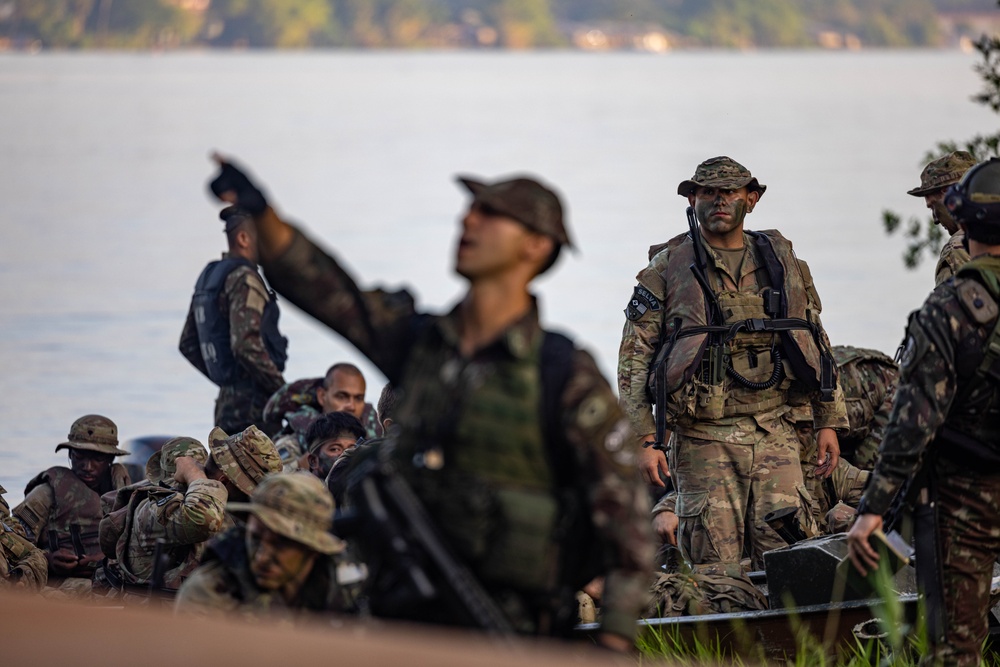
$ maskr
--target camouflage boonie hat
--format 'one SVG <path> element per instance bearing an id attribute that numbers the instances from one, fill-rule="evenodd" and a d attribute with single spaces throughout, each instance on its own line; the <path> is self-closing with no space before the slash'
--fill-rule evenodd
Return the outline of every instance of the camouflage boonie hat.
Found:
<path id="1" fill-rule="evenodd" d="M 173 477 L 176 471 L 176 462 L 177 458 L 184 456 L 193 458 L 203 465 L 207 462 L 208 453 L 204 445 L 195 439 L 187 437 L 176 437 L 164 443 L 160 450 L 152 454 L 147 461 L 145 468 L 145 473 L 147 480 L 154 484 L 164 483 L 169 485 L 174 482 Z"/>
<path id="2" fill-rule="evenodd" d="M 66 448 L 92 451 L 119 456 L 129 455 L 129 452 L 118 448 L 118 430 L 116 424 L 108 418 L 100 415 L 85 415 L 74 422 L 67 437 L 67 441 L 58 445 L 54 451 Z"/>
<path id="3" fill-rule="evenodd" d="M 561 244 L 574 249 L 566 228 L 560 197 L 553 191 L 532 178 L 517 176 L 511 179 L 488 184 L 471 178 L 460 176 L 456 179 L 474 195 L 474 201 L 487 206 L 499 214 L 512 218 L 532 230 L 552 238 Z"/>
<path id="4" fill-rule="evenodd" d="M 976 164 L 976 159 L 967 151 L 956 151 L 932 161 L 925 166 L 921 174 L 921 185 L 908 191 L 910 195 L 920 197 L 927 196 L 958 182 L 969 169 Z"/>
<path id="5" fill-rule="evenodd" d="M 709 187 L 727 189 L 737 189 L 745 186 L 752 191 L 757 191 L 761 197 L 766 190 L 766 186 L 760 184 L 744 166 L 726 156 L 719 156 L 704 161 L 697 167 L 694 175 L 689 179 L 681 182 L 678 186 L 677 193 L 685 197 L 693 195 L 698 187 Z"/>
<path id="6" fill-rule="evenodd" d="M 240 490 L 249 495 L 268 473 L 282 471 L 281 460 L 272 442 L 263 432 L 251 425 L 242 432 L 228 437 L 223 430 L 217 427 L 213 429 L 209 435 L 209 444 L 212 458 L 223 472 Z"/>
<path id="7" fill-rule="evenodd" d="M 344 543 L 330 533 L 335 507 L 334 499 L 323 482 L 310 473 L 294 473 L 271 475 L 265 478 L 251 494 L 249 503 L 227 503 L 227 509 L 231 512 L 248 512 L 254 515 L 267 527 L 278 534 L 302 544 L 322 554 L 332 554 L 342 552 L 345 547 Z"/>

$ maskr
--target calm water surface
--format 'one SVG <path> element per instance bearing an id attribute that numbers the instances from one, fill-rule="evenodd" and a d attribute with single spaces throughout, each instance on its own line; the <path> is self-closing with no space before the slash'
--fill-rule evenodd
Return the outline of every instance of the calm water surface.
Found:
<path id="1" fill-rule="evenodd" d="M 467 202 L 452 178 L 458 172 L 493 177 L 523 170 L 540 175 L 564 193 L 579 254 L 569 256 L 538 287 L 547 324 L 574 332 L 612 378 L 625 305 L 649 246 L 684 231 L 684 205 L 675 188 L 704 158 L 725 153 L 746 164 L 769 188 L 747 227 L 781 229 L 811 266 L 824 303 L 824 320 L 834 342 L 894 350 L 907 317 L 933 285 L 932 266 L 913 273 L 901 268 L 902 240 L 883 236 L 880 209 L 924 215 L 923 202 L 904 194 L 917 183 L 923 155 L 936 141 L 996 130 L 996 117 L 968 100 L 979 89 L 971 55 L 947 52 L 795 53 L 701 53 L 666 55 L 308 53 L 298 54 L 73 54 L 0 56 L 0 328 L 0 481 L 15 504 L 29 476 L 66 458 L 52 453 L 76 417 L 92 411 L 117 421 L 124 439 L 157 432 L 207 437 L 216 389 L 178 354 L 176 345 L 196 275 L 225 246 L 216 206 L 205 193 L 212 148 L 237 156 L 260 177 L 278 208 L 325 241 L 365 284 L 409 285 L 426 309 L 445 309 L 462 290 L 450 269 L 458 216 Z M 354 360 L 367 372 L 372 402 L 385 380 L 339 339 L 287 305 L 281 326 L 291 341 L 287 379 L 318 375 L 336 360 Z"/>

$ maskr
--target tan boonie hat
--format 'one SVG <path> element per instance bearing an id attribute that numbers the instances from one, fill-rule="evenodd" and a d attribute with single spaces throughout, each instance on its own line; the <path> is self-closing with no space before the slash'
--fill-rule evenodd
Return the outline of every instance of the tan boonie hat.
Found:
<path id="1" fill-rule="evenodd" d="M 58 445 L 55 451 L 65 448 L 93 451 L 118 456 L 129 455 L 128 451 L 119 449 L 118 432 L 116 424 L 108 418 L 100 415 L 85 415 L 74 422 L 67 437 L 67 441 Z"/>
<path id="2" fill-rule="evenodd" d="M 223 430 L 217 427 L 213 429 L 209 435 L 209 445 L 213 459 L 226 476 L 242 491 L 249 495 L 268 473 L 282 471 L 281 459 L 271 440 L 252 424 L 242 432 L 228 437 Z"/>
<path id="3" fill-rule="evenodd" d="M 756 178 L 751 175 L 750 171 L 737 162 L 726 156 L 719 156 L 703 161 L 696 169 L 694 176 L 680 183 L 677 190 L 678 194 L 685 197 L 693 195 L 698 187 L 709 187 L 727 189 L 737 189 L 745 186 L 752 191 L 757 191 L 761 197 L 766 190 L 766 186 L 760 184 Z"/>
<path id="4" fill-rule="evenodd" d="M 265 478 L 251 494 L 249 503 L 227 503 L 227 509 L 231 512 L 248 512 L 253 514 L 268 528 L 278 534 L 302 544 L 322 554 L 334 554 L 344 550 L 345 544 L 330 533 L 335 507 L 334 499 L 323 482 L 310 473 L 298 472 L 272 475 Z"/>
<path id="5" fill-rule="evenodd" d="M 193 458 L 203 465 L 207 462 L 208 453 L 204 445 L 195 439 L 187 437 L 176 437 L 164 443 L 160 450 L 152 454 L 147 461 L 145 468 L 145 473 L 147 480 L 154 484 L 163 483 L 169 485 L 173 484 L 173 477 L 176 471 L 176 462 L 177 458 L 184 456 Z"/>
<path id="6" fill-rule="evenodd" d="M 474 195 L 474 201 L 493 209 L 496 213 L 512 218 L 532 230 L 552 238 L 561 244 L 574 249 L 566 228 L 562 205 L 559 196 L 553 191 L 534 179 L 523 176 L 516 176 L 510 179 L 489 184 L 468 177 L 460 176 L 456 178 Z"/>
<path id="7" fill-rule="evenodd" d="M 958 182 L 970 168 L 976 164 L 975 158 L 968 151 L 956 151 L 932 161 L 926 165 L 921 173 L 921 185 L 908 191 L 910 195 L 920 197 L 927 196 Z"/>

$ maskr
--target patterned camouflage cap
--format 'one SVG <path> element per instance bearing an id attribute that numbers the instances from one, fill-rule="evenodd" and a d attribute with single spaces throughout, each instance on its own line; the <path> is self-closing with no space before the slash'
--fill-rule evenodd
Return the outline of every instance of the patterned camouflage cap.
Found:
<path id="1" fill-rule="evenodd" d="M 487 206 L 500 214 L 516 220 L 532 230 L 552 238 L 562 245 L 574 248 L 566 229 L 562 205 L 559 196 L 553 191 L 532 178 L 521 176 L 489 184 L 470 178 L 461 176 L 456 179 L 465 186 L 474 196 L 474 202 Z"/>
<path id="2" fill-rule="evenodd" d="M 116 424 L 108 418 L 100 415 L 85 415 L 74 422 L 67 437 L 67 441 L 58 445 L 54 451 L 66 448 L 92 451 L 120 456 L 128 455 L 129 452 L 118 448 L 118 430 Z"/>
<path id="3" fill-rule="evenodd" d="M 249 503 L 227 503 L 227 509 L 232 512 L 248 512 L 253 514 L 271 530 L 285 537 L 305 545 L 322 554 L 334 554 L 344 550 L 345 544 L 330 533 L 335 507 L 334 499 L 323 482 L 310 473 L 299 472 L 271 475 L 265 478 L 251 494 Z"/>
<path id="4" fill-rule="evenodd" d="M 213 429 L 209 435 L 209 444 L 212 458 L 223 472 L 240 490 L 249 495 L 268 473 L 282 471 L 281 459 L 271 440 L 263 432 L 251 425 L 242 432 L 228 437 L 223 430 L 217 427 Z"/>
<path id="5" fill-rule="evenodd" d="M 745 186 L 752 191 L 757 191 L 761 197 L 766 190 L 766 186 L 760 184 L 743 165 L 726 156 L 709 158 L 697 166 L 695 173 L 691 178 L 680 183 L 677 190 L 678 194 L 685 197 L 693 195 L 698 187 L 708 187 L 728 189 L 737 189 Z"/>
<path id="6" fill-rule="evenodd" d="M 921 185 L 908 191 L 908 194 L 919 197 L 927 196 L 958 182 L 969 169 L 976 164 L 976 159 L 967 151 L 956 151 L 932 161 L 925 166 L 921 174 Z"/>
<path id="7" fill-rule="evenodd" d="M 203 465 L 207 462 L 208 453 L 204 445 L 195 439 L 187 437 L 176 437 L 164 443 L 160 450 L 152 454 L 147 461 L 145 468 L 146 479 L 155 484 L 164 483 L 172 486 L 174 482 L 173 477 L 176 471 L 176 462 L 177 458 L 184 456 L 193 458 Z"/>

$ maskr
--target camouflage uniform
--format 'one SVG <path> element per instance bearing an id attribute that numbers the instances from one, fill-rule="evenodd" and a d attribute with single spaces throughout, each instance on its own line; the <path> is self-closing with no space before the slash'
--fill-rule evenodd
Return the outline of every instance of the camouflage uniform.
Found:
<path id="1" fill-rule="evenodd" d="M 56 465 L 33 478 L 26 486 L 24 499 L 12 512 L 12 528 L 31 542 L 45 551 L 55 551 L 60 548 L 74 549 L 72 534 L 74 526 L 78 528 L 84 552 L 88 557 L 102 554 L 98 537 L 98 527 L 104 513 L 101 495 L 89 487 L 68 468 Z M 66 448 L 110 454 L 114 456 L 125 456 L 129 453 L 118 448 L 117 426 L 109 419 L 99 415 L 87 415 L 75 421 L 65 442 L 56 447 L 56 451 Z M 126 468 L 116 463 L 111 466 L 109 478 L 100 491 L 105 493 L 127 486 L 130 482 Z M 58 544 L 51 544 L 51 535 L 57 536 Z"/>
<path id="2" fill-rule="evenodd" d="M 921 185 L 908 191 L 911 196 L 923 197 L 935 194 L 942 191 L 959 180 L 976 162 L 971 154 L 965 151 L 956 151 L 928 163 L 921 173 Z M 945 216 L 956 231 L 947 230 L 952 235 L 942 248 L 935 270 L 935 284 L 939 285 L 957 274 L 959 268 L 969 261 L 970 257 L 964 245 L 964 233 L 957 226 L 943 204 L 935 204 L 933 214 L 936 223 L 942 224 L 940 217 Z"/>
<path id="3" fill-rule="evenodd" d="M 0 591 L 5 587 L 22 587 L 32 591 L 37 591 L 44 587 L 48 579 L 48 566 L 44 553 L 16 532 L 10 524 L 9 507 L 1 495 L 7 491 L 0 485 Z"/>
<path id="4" fill-rule="evenodd" d="M 898 373 L 895 362 L 888 356 L 876 350 L 843 346 L 834 346 L 832 351 L 838 367 L 839 381 L 845 398 L 850 431 L 839 438 L 842 456 L 855 466 L 864 470 L 870 470 L 874 468 L 880 443 L 891 411 Z"/>
<path id="5" fill-rule="evenodd" d="M 283 375 L 268 352 L 261 336 L 261 323 L 265 308 L 271 297 L 261 277 L 256 270 L 248 266 L 239 266 L 229 273 L 223 287 L 218 306 L 221 312 L 228 314 L 231 350 L 242 373 L 242 380 L 234 385 L 220 386 L 213 423 L 230 433 L 242 431 L 251 425 L 258 425 L 265 433 L 272 434 L 280 430 L 280 422 L 262 422 L 263 410 L 270 396 L 284 384 Z M 192 303 L 180 337 L 179 350 L 190 363 L 207 376 L 208 371 L 202 352 Z M 222 259 L 229 258 L 225 252 Z"/>
<path id="6" fill-rule="evenodd" d="M 221 482 L 209 479 L 198 479 L 183 487 L 173 480 L 177 458 L 185 455 L 205 464 L 208 454 L 202 443 L 190 438 L 174 438 L 163 445 L 160 451 L 152 455 L 147 464 L 147 485 L 129 487 L 119 491 L 111 513 L 103 519 L 100 526 L 102 547 L 109 558 L 115 560 L 107 566 L 114 571 L 112 578 L 130 586 L 148 586 L 154 573 L 156 545 L 159 539 L 165 540 L 163 554 L 170 558 L 161 583 L 165 589 L 177 589 L 182 581 L 195 568 L 203 550 L 203 543 L 222 530 L 225 520 L 226 489 Z"/>
<path id="7" fill-rule="evenodd" d="M 353 610 L 355 602 L 350 591 L 338 583 L 339 556 L 344 550 L 344 544 L 328 532 L 334 513 L 333 499 L 320 480 L 307 473 L 289 473 L 269 476 L 251 494 L 250 503 L 230 503 L 229 511 L 252 513 L 269 529 L 286 538 L 307 546 L 319 555 L 295 599 L 288 603 L 278 591 L 260 589 L 251 570 L 245 523 L 232 528 L 210 544 L 203 563 L 183 584 L 176 599 L 176 610 L 181 613 L 238 615 L 249 618 L 274 615 L 292 617 L 303 612 L 321 613 Z"/>
<path id="8" fill-rule="evenodd" d="M 986 615 L 993 565 L 1000 550 L 1000 472 L 963 453 L 955 441 L 973 440 L 995 450 L 1000 434 L 1000 421 L 996 416 L 996 389 L 993 382 L 976 375 L 997 318 L 998 304 L 970 268 L 1000 275 L 1000 259 L 985 255 L 967 264 L 955 279 L 938 286 L 909 321 L 895 403 L 872 477 L 858 513 L 885 514 L 902 482 L 913 474 L 925 460 L 937 491 L 936 529 L 942 566 L 941 590 L 944 596 L 945 642 L 935 647 L 933 659 L 954 665 L 979 665 L 981 645 L 987 633 Z"/>
<path id="9" fill-rule="evenodd" d="M 400 428 L 396 453 L 416 490 L 457 554 L 463 557 L 521 632 L 540 632 L 538 615 L 552 612 L 518 591 L 518 584 L 496 571 L 502 563 L 490 553 L 510 556 L 507 562 L 530 566 L 515 545 L 502 542 L 510 533 L 499 532 L 493 542 L 468 544 L 468 535 L 482 532 L 483 524 L 469 528 L 495 507 L 507 488 L 530 489 L 529 513 L 514 520 L 537 523 L 543 536 L 546 523 L 554 520 L 554 482 L 544 452 L 538 364 L 543 332 L 534 309 L 491 344 L 468 358 L 460 354 L 457 309 L 443 316 L 421 315 L 408 292 L 361 291 L 338 263 L 299 232 L 284 255 L 263 264 L 269 281 L 284 297 L 341 334 L 373 362 L 403 394 L 395 412 Z M 577 349 L 572 355 L 572 369 L 561 398 L 561 433 L 585 471 L 579 481 L 589 489 L 589 513 L 614 567 L 608 574 L 603 610 L 603 629 L 627 637 L 634 636 L 636 619 L 645 602 L 648 572 L 652 562 L 651 533 L 645 513 L 648 501 L 634 478 L 634 442 L 613 394 L 590 355 Z M 475 193 L 490 195 L 491 188 L 472 181 L 462 181 Z M 534 562 L 532 575 L 544 579 L 549 573 L 540 560 Z M 527 451 L 518 451 L 513 442 L 532 442 Z M 539 210 L 548 215 L 549 201 L 536 201 Z M 416 471 L 413 460 L 429 462 Z M 510 181 L 506 186 L 516 188 L 521 181 Z M 414 460 L 413 454 L 434 447 Z M 262 215 L 276 215 L 268 208 Z"/>
<path id="10" fill-rule="evenodd" d="M 747 530 L 756 566 L 763 552 L 785 543 L 763 520 L 765 513 L 787 506 L 808 507 L 811 500 L 803 482 L 797 435 L 781 416 L 788 410 L 789 391 L 807 395 L 813 402 L 815 428 L 846 428 L 845 406 L 838 388 L 832 402 L 824 402 L 787 376 L 769 390 L 752 391 L 726 377 L 720 386 L 704 382 L 698 370 L 692 368 L 672 390 L 663 408 L 674 439 L 667 461 L 677 490 L 678 544 L 685 559 L 700 573 L 742 578 L 740 562 Z M 690 364 L 698 352 L 698 338 L 676 336 L 688 324 L 705 320 L 706 299 L 688 267 L 695 249 L 687 233 L 649 250 L 650 264 L 637 274 L 638 285 L 629 301 L 619 354 L 618 383 L 622 406 L 636 434 L 653 434 L 655 427 L 647 382 L 660 341 L 677 340 L 667 361 Z M 706 255 L 706 276 L 722 305 L 725 320 L 764 317 L 762 290 L 766 287 L 782 287 L 785 301 L 799 304 L 796 317 L 809 320 L 824 347 L 830 347 L 818 317 L 821 306 L 806 264 L 794 258 L 790 243 L 773 231 L 764 233 L 784 266 L 785 286 L 772 286 L 759 238 L 744 232 L 744 249 L 740 275 L 731 275 L 721 254 L 698 237 Z M 728 346 L 732 367 L 749 380 L 765 382 L 773 372 L 772 350 L 777 338 L 783 359 L 789 358 L 782 338 L 765 333 L 739 333 Z M 765 190 L 742 165 L 722 156 L 700 164 L 693 178 L 680 184 L 678 193 L 685 196 L 699 186 Z"/>
<path id="11" fill-rule="evenodd" d="M 264 409 L 264 419 L 269 422 L 285 423 L 274 441 L 284 464 L 286 473 L 294 470 L 294 462 L 306 452 L 308 444 L 305 440 L 306 434 L 311 425 L 322 413 L 316 392 L 317 388 L 321 387 L 324 377 L 303 379 L 283 385 L 268 401 Z M 375 409 L 370 403 L 366 403 L 360 420 L 366 431 L 366 439 L 382 436 L 382 428 Z"/>

